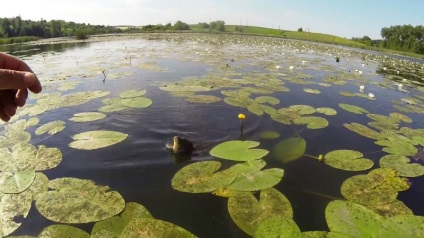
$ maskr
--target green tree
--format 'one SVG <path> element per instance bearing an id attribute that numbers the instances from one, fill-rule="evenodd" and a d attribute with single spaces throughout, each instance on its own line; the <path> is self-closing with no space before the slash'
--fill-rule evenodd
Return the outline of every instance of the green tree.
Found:
<path id="1" fill-rule="evenodd" d="M 190 29 L 189 25 L 183 22 L 179 21 L 178 21 L 174 24 L 173 29 L 176 30 L 188 30 Z"/>

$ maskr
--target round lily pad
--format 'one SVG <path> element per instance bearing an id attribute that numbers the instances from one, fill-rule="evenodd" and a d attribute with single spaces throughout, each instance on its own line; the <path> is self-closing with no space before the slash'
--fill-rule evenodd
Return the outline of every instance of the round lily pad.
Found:
<path id="1" fill-rule="evenodd" d="M 280 135 L 278 132 L 272 131 L 263 131 L 265 132 L 261 133 L 260 138 L 263 139 L 277 139 L 281 136 Z"/>
<path id="2" fill-rule="evenodd" d="M 387 156 L 383 156 L 380 160 L 380 167 L 384 168 L 388 167 L 393 169 L 399 172 L 400 176 L 409 177 L 418 177 L 424 175 L 424 166 L 418 163 L 410 163 L 410 159 L 408 157 L 401 155 L 385 155 Z"/>
<path id="3" fill-rule="evenodd" d="M 15 221 L 16 217 L 22 217 L 26 218 L 30 210 L 32 202 L 32 197 L 30 193 L 23 192 L 18 194 L 0 194 L 0 216 L 1 220 L 0 225 L 0 235 L 3 237 L 7 236 L 19 228 L 22 223 L 16 220 Z"/>
<path id="4" fill-rule="evenodd" d="M 380 133 L 373 130 L 368 127 L 358 123 L 349 123 L 351 124 L 346 123 L 342 125 L 351 131 L 356 132 L 356 133 L 365 137 L 377 140 L 378 140 L 384 137 L 380 134 Z"/>
<path id="5" fill-rule="evenodd" d="M 120 132 L 101 130 L 96 131 L 89 131 L 77 134 L 72 137 L 75 140 L 69 144 L 69 146 L 76 149 L 89 150 L 97 149 L 107 147 L 118 143 L 126 139 L 128 135 Z"/>
<path id="6" fill-rule="evenodd" d="M 191 233 L 183 228 L 171 223 L 164 221 L 156 219 L 144 218 L 139 218 L 130 222 L 125 228 L 122 233 L 120 237 L 123 238 L 131 238 L 135 237 L 152 238 L 163 237 L 188 238 L 192 238 L 197 237 Z"/>
<path id="7" fill-rule="evenodd" d="M 133 90 L 135 89 L 126 91 L 120 93 L 119 97 L 124 99 L 127 98 L 132 98 L 139 97 L 145 95 L 147 91 L 145 90 Z"/>
<path id="8" fill-rule="evenodd" d="M 255 100 L 257 103 L 261 103 L 262 104 L 267 103 L 272 105 L 276 105 L 280 103 L 280 100 L 274 97 L 270 96 L 260 96 L 255 99 Z"/>
<path id="9" fill-rule="evenodd" d="M 53 135 L 61 131 L 65 128 L 65 122 L 63 121 L 58 120 L 56 121 L 50 122 L 43 125 L 37 128 L 35 132 L 36 135 L 40 135 L 46 133 Z"/>
<path id="10" fill-rule="evenodd" d="M 83 112 L 81 113 L 77 113 L 73 115 L 75 116 L 71 118 L 68 120 L 75 122 L 86 122 L 99 120 L 105 118 L 106 116 L 105 114 L 97 112 Z"/>
<path id="11" fill-rule="evenodd" d="M 324 162 L 332 167 L 344 170 L 351 171 L 361 171 L 369 169 L 373 167 L 374 163 L 372 160 L 364 158 L 362 153 L 358 151 L 350 150 L 335 150 L 328 153 L 324 156 Z"/>
<path id="12" fill-rule="evenodd" d="M 274 186 L 280 182 L 284 174 L 284 170 L 279 168 L 273 168 L 264 170 L 260 170 L 266 165 L 266 162 L 262 160 L 253 160 L 243 163 L 237 164 L 229 168 L 229 170 L 236 171 L 237 175 L 235 179 L 227 188 L 231 190 L 242 191 L 257 191 L 269 188 Z"/>
<path id="13" fill-rule="evenodd" d="M 57 224 L 46 227 L 42 231 L 38 237 L 41 238 L 63 238 L 67 237 L 78 238 L 90 238 L 90 235 L 86 232 L 78 228 L 72 226 Z"/>
<path id="14" fill-rule="evenodd" d="M 354 105 L 341 103 L 340 102 L 339 107 L 347 111 L 352 113 L 359 114 L 369 113 L 370 112 L 365 109 Z"/>
<path id="15" fill-rule="evenodd" d="M 125 225 L 126 225 L 131 221 L 137 218 L 153 218 L 153 217 L 150 213 L 145 207 L 138 203 L 132 202 L 128 202 L 127 204 L 126 202 L 125 208 L 121 214 L 120 215 L 123 220 Z"/>
<path id="16" fill-rule="evenodd" d="M 394 154 L 398 155 L 411 156 L 415 155 L 418 151 L 418 149 L 414 146 L 406 142 L 398 141 L 400 140 L 395 141 L 387 140 L 380 140 L 375 142 L 375 144 L 383 146 L 387 146 L 382 149 L 382 150 L 388 153 Z"/>
<path id="17" fill-rule="evenodd" d="M 149 107 L 152 103 L 152 100 L 148 98 L 142 97 L 137 97 L 135 98 L 130 98 L 122 99 L 121 104 L 122 102 L 122 105 L 133 108 L 145 108 Z"/>
<path id="18" fill-rule="evenodd" d="M 346 199 L 366 206 L 371 206 L 377 204 L 384 204 L 392 202 L 397 198 L 398 192 L 408 189 L 410 186 L 407 179 L 398 177 L 396 171 L 390 168 L 378 168 L 365 175 L 357 175 L 345 180 L 341 187 L 341 193 Z"/>
<path id="19" fill-rule="evenodd" d="M 35 178 L 35 172 L 33 171 L 18 171 L 14 172 L 0 172 L 0 192 L 5 193 L 19 193 L 25 191 L 33 182 Z"/>
<path id="20" fill-rule="evenodd" d="M 391 113 L 388 115 L 392 118 L 393 118 L 398 121 L 407 123 L 411 123 L 412 121 L 412 119 L 405 115 L 400 113 L 394 112 L 395 113 Z"/>
<path id="21" fill-rule="evenodd" d="M 125 208 L 125 202 L 121 195 L 117 192 L 112 190 L 106 186 L 97 186 L 93 181 L 73 178 L 58 178 L 60 179 L 51 180 L 49 184 L 51 190 L 37 195 L 35 197 L 36 203 L 36 207 L 41 214 L 48 219 L 56 222 L 65 223 L 86 223 L 104 220 L 120 213 Z"/>
<path id="22" fill-rule="evenodd" d="M 123 220 L 120 216 L 114 216 L 103 220 L 95 223 L 95 224 L 92 229 L 91 234 L 92 236 L 95 235 L 100 232 L 108 231 L 109 234 L 113 234 L 113 236 L 118 237 L 122 232 L 126 225 Z"/>
<path id="23" fill-rule="evenodd" d="M 307 88 L 303 89 L 304 92 L 312 94 L 319 94 L 322 92 L 320 90 L 314 89 Z"/>
<path id="24" fill-rule="evenodd" d="M 399 216 L 395 216 L 388 219 L 383 222 L 382 227 L 379 231 L 378 237 L 393 238 L 404 237 L 424 237 L 424 216 L 404 215 Z"/>
<path id="25" fill-rule="evenodd" d="M 277 143 L 273 149 L 273 154 L 276 159 L 284 163 L 286 163 L 295 160 L 299 158 L 305 153 L 306 147 L 306 140 L 300 137 L 292 137 L 287 139 L 281 141 L 281 142 Z"/>
<path id="26" fill-rule="evenodd" d="M 335 109 L 327 107 L 323 107 L 321 108 L 316 108 L 316 112 L 319 113 L 326 114 L 324 115 L 332 116 L 337 114 L 337 111 Z"/>
<path id="27" fill-rule="evenodd" d="M 99 108 L 98 111 L 101 112 L 114 112 L 123 110 L 127 108 L 129 108 L 128 107 L 122 104 L 121 101 L 118 102 L 110 104 L 104 106 Z"/>
<path id="28" fill-rule="evenodd" d="M 298 114 L 303 115 L 312 114 L 316 112 L 316 109 L 311 106 L 307 105 L 293 105 L 289 107 L 288 108 L 289 111 L 300 113 Z"/>
<path id="29" fill-rule="evenodd" d="M 321 117 L 311 116 L 303 116 L 305 117 L 296 118 L 298 119 L 294 120 L 294 123 L 298 125 L 307 125 L 305 126 L 309 129 L 321 129 L 327 127 L 329 123 L 327 119 Z"/>
<path id="30" fill-rule="evenodd" d="M 210 154 L 215 157 L 225 159 L 237 161 L 247 161 L 251 160 L 260 159 L 265 156 L 270 152 L 263 149 L 251 149 L 258 146 L 259 146 L 260 142 L 250 141 L 245 141 L 236 140 L 224 142 L 218 145 L 211 149 Z"/>
<path id="31" fill-rule="evenodd" d="M 381 204 L 374 204 L 374 205 L 367 207 L 372 210 L 378 214 L 386 218 L 403 215 L 413 215 L 413 211 L 403 203 L 403 202 L 396 199 L 396 200 L 393 201 L 389 203 Z"/>
<path id="32" fill-rule="evenodd" d="M 237 175 L 237 172 L 232 170 L 224 170 L 219 172 L 215 172 L 221 167 L 221 163 L 217 161 L 205 161 L 201 162 L 194 163 L 184 167 L 175 174 L 173 178 L 171 183 L 173 188 L 179 191 L 185 192 L 196 193 L 201 193 L 212 192 L 219 189 L 227 186 L 233 182 Z"/>
<path id="33" fill-rule="evenodd" d="M 256 115 L 260 116 L 264 114 L 264 112 L 268 114 L 272 115 L 276 113 L 276 110 L 273 108 L 269 106 L 261 104 L 255 103 L 251 104 L 246 108 L 250 111 L 250 112 Z"/>
<path id="34" fill-rule="evenodd" d="M 349 237 L 376 237 L 384 219 L 379 215 L 365 207 L 355 203 L 347 201 L 335 200 L 330 202 L 327 206 L 325 211 L 325 215 L 327 222 L 330 231 L 339 233 L 345 235 Z"/>
<path id="35" fill-rule="evenodd" d="M 301 232 L 299 228 L 293 219 L 285 218 L 287 217 L 277 215 L 266 219 L 260 223 L 255 233 L 254 237 L 261 238 L 277 237 L 282 238 L 301 238 Z"/>
<path id="36" fill-rule="evenodd" d="M 261 190 L 259 202 L 253 194 L 247 192 L 243 193 L 238 193 L 228 199 L 228 210 L 231 217 L 237 226 L 249 235 L 253 236 L 261 222 L 274 216 L 279 215 L 291 219 L 293 218 L 293 211 L 289 200 L 277 190 L 273 188 Z"/>
<path id="37" fill-rule="evenodd" d="M 216 96 L 210 95 L 192 95 L 187 97 L 186 101 L 197 103 L 213 103 L 221 101 L 222 99 Z"/>

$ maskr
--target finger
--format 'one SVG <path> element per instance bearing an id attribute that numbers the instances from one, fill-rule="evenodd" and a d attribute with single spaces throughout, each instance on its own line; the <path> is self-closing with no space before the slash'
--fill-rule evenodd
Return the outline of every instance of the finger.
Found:
<path id="1" fill-rule="evenodd" d="M 15 95 L 15 100 L 14 100 L 16 105 L 19 107 L 20 107 L 24 106 L 28 97 L 28 90 L 24 89 L 20 89 L 19 91 L 18 89 Z"/>
<path id="2" fill-rule="evenodd" d="M 29 72 L 11 70 L 7 69 L 0 69 L 0 89 L 23 89 L 28 88 L 32 91 L 38 92 L 41 91 L 41 86 L 38 80 L 33 73 Z"/>
<path id="3" fill-rule="evenodd" d="M 6 115 L 4 111 L 3 112 L 3 108 L 0 108 L 0 119 L 5 122 L 8 122 L 10 119 L 10 117 Z"/>
<path id="4" fill-rule="evenodd" d="M 3 111 L 9 118 L 13 117 L 16 113 L 16 105 L 8 104 L 3 106 Z"/>

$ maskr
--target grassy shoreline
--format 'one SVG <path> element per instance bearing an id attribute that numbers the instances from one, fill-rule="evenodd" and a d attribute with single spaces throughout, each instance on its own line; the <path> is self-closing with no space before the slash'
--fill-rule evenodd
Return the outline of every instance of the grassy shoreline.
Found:
<path id="1" fill-rule="evenodd" d="M 188 33 L 199 33 L 222 34 L 227 34 L 248 35 L 259 36 L 274 37 L 286 39 L 301 40 L 313 42 L 337 45 L 373 51 L 409 57 L 420 59 L 424 59 L 424 55 L 409 52 L 392 50 L 368 45 L 348 39 L 332 35 L 320 33 L 306 32 L 292 31 L 252 26 L 247 26 L 225 25 L 226 28 L 224 32 L 215 31 L 211 31 L 208 29 L 203 29 L 198 24 L 190 25 L 190 31 L 171 31 L 159 32 L 153 31 L 156 33 L 177 33 L 181 32 Z M 22 43 L 39 40 L 41 38 L 30 36 L 25 36 L 23 37 L 0 38 L 0 45 Z M 131 35 L 136 33 L 127 33 Z M 153 32 L 145 32 L 149 34 Z"/>

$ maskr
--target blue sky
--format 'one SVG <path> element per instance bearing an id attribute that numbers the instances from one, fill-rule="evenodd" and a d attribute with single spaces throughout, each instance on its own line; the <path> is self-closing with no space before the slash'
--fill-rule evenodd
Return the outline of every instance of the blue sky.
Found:
<path id="1" fill-rule="evenodd" d="M 234 24 L 251 25 L 276 28 L 288 30 L 296 30 L 301 27 L 312 32 L 326 33 L 348 38 L 367 35 L 374 39 L 379 39 L 381 28 L 390 26 L 407 24 L 416 25 L 424 25 L 424 0 L 178 0 L 35 0 L 14 0 L 2 4 L 0 11 L 0 17 L 13 17 L 19 15 L 24 19 L 38 20 L 42 18 L 47 20 L 58 19 L 83 23 L 106 25 L 129 25 L 164 24 L 180 20 L 189 24 L 201 22 L 208 22 L 214 20 L 223 20 L 228 24 Z"/>

